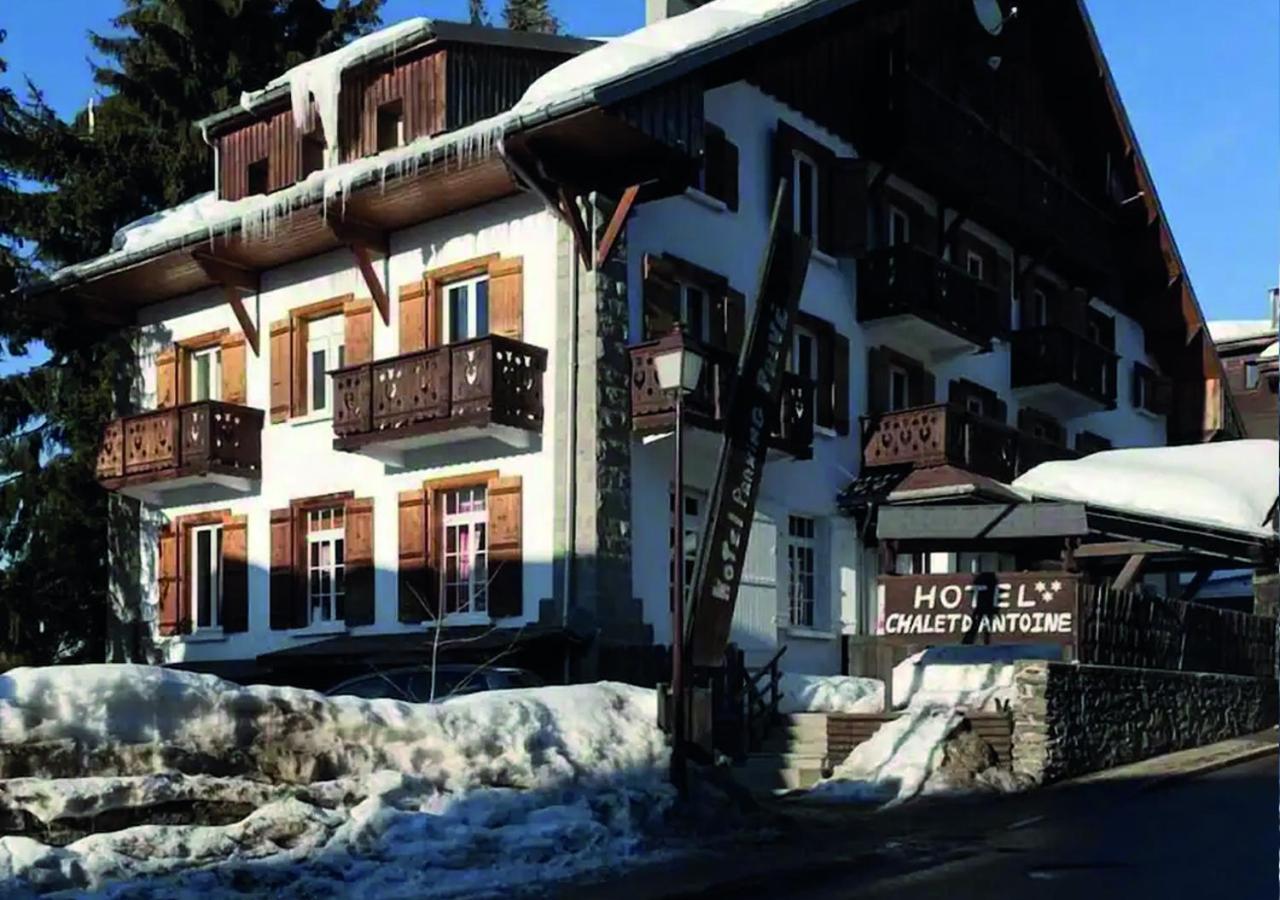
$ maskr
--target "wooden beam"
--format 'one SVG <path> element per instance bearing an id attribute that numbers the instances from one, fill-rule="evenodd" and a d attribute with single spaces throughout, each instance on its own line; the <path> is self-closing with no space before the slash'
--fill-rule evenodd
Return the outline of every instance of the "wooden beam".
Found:
<path id="1" fill-rule="evenodd" d="M 1200 590 L 1213 574 L 1214 569 L 1201 569 L 1196 572 L 1192 578 L 1180 593 L 1178 600 L 1185 602 L 1190 602 L 1197 596 Z"/>
<path id="2" fill-rule="evenodd" d="M 195 251 L 191 254 L 192 258 L 207 276 L 225 287 L 230 287 L 246 293 L 257 293 L 260 286 L 259 273 L 253 269 L 226 259 L 217 257 L 202 251 Z"/>
<path id="3" fill-rule="evenodd" d="M 364 281 L 385 325 L 390 325 L 390 304 L 388 295 L 379 278 L 373 266 L 372 258 L 367 248 L 358 244 L 350 244 L 349 248 L 355 259 Z"/>
<path id="4" fill-rule="evenodd" d="M 256 325 L 248 314 L 239 291 L 231 286 L 223 285 L 226 297 L 255 356 L 260 356 L 260 334 Z"/>
<path id="5" fill-rule="evenodd" d="M 1114 582 L 1112 586 L 1115 591 L 1121 592 L 1129 590 L 1134 582 L 1140 577 L 1147 558 L 1145 554 L 1137 553 L 1129 557 Z"/>
<path id="6" fill-rule="evenodd" d="M 611 218 L 597 251 L 596 264 L 597 268 L 603 266 L 612 250 L 615 243 L 631 212 L 641 185 L 633 185 L 625 190 Z"/>
<path id="7" fill-rule="evenodd" d="M 388 241 L 387 234 L 376 227 L 352 218 L 325 218 L 326 225 L 336 239 L 349 246 L 361 246 L 371 255 L 385 256 L 388 252 Z"/>
<path id="8" fill-rule="evenodd" d="M 583 266 L 590 270 L 593 266 L 589 248 L 590 242 L 587 230 L 575 201 L 568 195 L 563 187 L 558 187 L 558 197 L 562 215 L 574 234 Z"/>
<path id="9" fill-rule="evenodd" d="M 1183 552 L 1182 548 L 1161 544 L 1139 541 L 1114 541 L 1083 544 L 1075 549 L 1074 553 L 1075 559 L 1084 559 L 1129 556 L 1136 554 L 1142 554 L 1146 556 L 1178 553 Z"/>
<path id="10" fill-rule="evenodd" d="M 949 541 L 961 541 L 976 545 L 991 541 L 1080 537 L 1089 534 L 1085 507 L 1081 504 L 1050 502 L 1007 504 L 996 503 L 943 506 L 884 506 L 878 513 L 877 536 L 882 539 Z"/>

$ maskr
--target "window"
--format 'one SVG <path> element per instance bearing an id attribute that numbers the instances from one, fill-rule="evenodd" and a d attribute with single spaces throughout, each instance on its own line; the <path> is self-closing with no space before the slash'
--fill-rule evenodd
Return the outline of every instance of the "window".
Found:
<path id="1" fill-rule="evenodd" d="M 791 515 L 789 519 L 787 551 L 788 569 L 788 592 L 791 624 L 806 627 L 815 627 L 817 590 L 816 561 L 817 556 L 816 525 L 814 518 Z"/>
<path id="2" fill-rule="evenodd" d="M 1049 320 L 1047 295 L 1043 290 L 1036 288 L 1030 292 L 1030 304 L 1026 312 L 1028 320 L 1023 326 L 1029 327 L 1035 327 L 1047 325 Z"/>
<path id="3" fill-rule="evenodd" d="M 376 113 L 376 130 L 377 151 L 380 152 L 402 146 L 405 142 L 405 124 L 402 101 L 398 99 L 378 106 Z"/>
<path id="4" fill-rule="evenodd" d="M 487 274 L 445 285 L 446 301 L 444 305 L 445 329 L 449 342 L 459 342 L 485 336 L 489 333 L 489 280 Z"/>
<path id="5" fill-rule="evenodd" d="M 684 502 L 684 537 L 683 546 L 684 578 L 686 602 L 692 589 L 698 549 L 702 535 L 705 498 L 700 493 L 691 492 L 686 486 L 683 498 Z M 669 567 L 669 584 L 673 586 L 675 581 L 674 556 L 675 534 L 675 498 L 673 490 L 669 494 L 669 505 L 670 519 L 668 541 L 668 549 L 671 556 L 671 563 Z"/>
<path id="6" fill-rule="evenodd" d="M 220 524 L 190 528 L 192 570 L 190 579 L 191 607 L 195 614 L 194 623 L 196 629 L 216 629 L 221 625 L 223 588 L 222 571 L 222 529 Z"/>
<path id="7" fill-rule="evenodd" d="M 792 188 L 793 206 L 793 220 L 796 232 L 807 237 L 816 238 L 818 230 L 818 176 L 816 166 L 812 159 L 797 151 L 793 156 Z"/>
<path id="8" fill-rule="evenodd" d="M 269 161 L 266 157 L 247 165 L 247 189 L 248 195 L 265 194 L 269 189 Z"/>
<path id="9" fill-rule="evenodd" d="M 488 534 L 487 492 L 485 486 L 473 486 L 450 491 L 444 493 L 442 583 L 445 613 L 485 613 L 487 609 L 488 564 Z"/>
<path id="10" fill-rule="evenodd" d="M 190 363 L 188 400 L 192 402 L 220 399 L 221 365 L 221 353 L 219 347 L 213 347 L 202 350 L 191 351 L 189 355 Z"/>
<path id="11" fill-rule="evenodd" d="M 892 412 L 906 409 L 910 407 L 910 374 L 905 368 L 891 363 L 888 368 L 888 383 L 889 387 L 888 406 L 888 412 Z"/>
<path id="12" fill-rule="evenodd" d="M 332 380 L 327 372 L 343 367 L 345 358 L 344 337 L 344 315 L 335 315 L 313 320 L 308 323 L 307 338 L 307 385 L 308 413 L 319 413 L 332 410 Z"/>
<path id="13" fill-rule="evenodd" d="M 910 243 L 910 220 L 907 214 L 897 206 L 890 206 L 888 219 L 889 229 L 888 239 L 890 246 L 906 245 Z"/>
<path id="14" fill-rule="evenodd" d="M 1256 389 L 1260 383 L 1259 372 L 1259 363 L 1255 360 L 1245 361 L 1244 371 L 1245 379 L 1245 388 L 1249 390 Z"/>
<path id="15" fill-rule="evenodd" d="M 811 384 L 810 399 L 815 401 L 819 383 L 818 354 L 819 338 L 811 329 L 798 325 L 794 327 L 792 350 L 789 368 L 791 372 L 809 380 Z M 815 404 L 812 408 L 817 409 Z"/>
<path id="16" fill-rule="evenodd" d="M 966 270 L 970 276 L 979 281 L 984 279 L 985 262 L 981 255 L 973 251 L 968 251 L 966 255 Z"/>
<path id="17" fill-rule="evenodd" d="M 325 141 L 319 133 L 304 135 L 301 145 L 301 160 L 302 166 L 301 177 L 304 179 L 311 174 L 324 168 Z"/>
<path id="18" fill-rule="evenodd" d="M 307 555 L 307 597 L 310 624 L 343 620 L 345 592 L 345 509 L 340 506 L 313 510 L 307 513 L 306 551 Z"/>
<path id="19" fill-rule="evenodd" d="M 677 283 L 681 301 L 681 316 L 685 332 L 689 337 L 708 344 L 711 338 L 712 314 L 710 297 L 707 291 L 702 287 L 687 283 Z"/>
<path id="20" fill-rule="evenodd" d="M 965 405 L 967 410 L 972 413 L 981 416 L 986 416 L 985 404 L 982 398 L 974 395 L 970 395 L 966 397 Z"/>

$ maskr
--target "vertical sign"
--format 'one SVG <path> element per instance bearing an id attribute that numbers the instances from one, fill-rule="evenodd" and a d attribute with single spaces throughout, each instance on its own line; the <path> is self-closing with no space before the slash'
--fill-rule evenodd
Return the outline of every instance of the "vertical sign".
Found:
<path id="1" fill-rule="evenodd" d="M 795 316 L 809 263 L 813 241 L 796 233 L 780 219 L 787 192 L 786 179 L 780 181 L 771 219 L 769 246 L 763 263 L 753 319 L 732 385 L 718 467 L 690 594 L 687 634 L 694 666 L 715 667 L 722 666 L 765 462 L 770 432 L 778 418 L 782 377 L 786 367 Z"/>

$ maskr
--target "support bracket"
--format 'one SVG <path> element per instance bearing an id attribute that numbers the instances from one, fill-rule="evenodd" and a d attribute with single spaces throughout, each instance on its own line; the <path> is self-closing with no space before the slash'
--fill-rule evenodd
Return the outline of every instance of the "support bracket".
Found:
<path id="1" fill-rule="evenodd" d="M 243 294 L 256 294 L 260 288 L 260 274 L 253 269 L 201 251 L 191 253 L 193 260 L 208 277 L 221 285 L 227 300 L 255 356 L 260 355 L 260 332 L 243 303 Z"/>
<path id="2" fill-rule="evenodd" d="M 325 225 L 338 241 L 346 245 L 354 257 L 358 268 L 385 325 L 390 325 L 390 300 L 385 287 L 381 282 L 373 265 L 373 256 L 386 257 L 390 251 L 386 233 L 375 227 L 351 218 L 334 219 L 326 217 Z"/>
<path id="3" fill-rule="evenodd" d="M 603 266 L 613 249 L 614 245 L 632 210 L 637 196 L 640 190 L 640 185 L 636 184 L 629 187 L 625 190 L 611 218 L 597 250 L 596 263 L 597 268 Z"/>
<path id="4" fill-rule="evenodd" d="M 570 197 L 562 186 L 557 190 L 561 214 L 575 235 L 582 263 L 589 271 L 594 267 L 589 246 L 590 242 L 588 233 L 574 198 Z"/>

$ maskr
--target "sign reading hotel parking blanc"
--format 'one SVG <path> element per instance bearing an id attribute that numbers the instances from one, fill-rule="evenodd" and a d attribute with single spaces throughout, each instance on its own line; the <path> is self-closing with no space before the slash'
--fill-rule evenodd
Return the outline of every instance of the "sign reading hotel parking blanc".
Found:
<path id="1" fill-rule="evenodd" d="M 893 643 L 920 645 L 934 644 L 1073 643 L 1077 616 L 1078 576 L 1060 572 L 1021 572 L 1017 573 L 953 574 L 881 577 L 881 623 L 878 634 Z"/>
<path id="2" fill-rule="evenodd" d="M 753 318 L 729 402 L 717 473 L 708 507 L 708 518 L 702 537 L 691 590 L 687 632 L 695 667 L 722 667 L 766 457 L 769 434 L 779 412 L 782 379 L 795 316 L 812 252 L 812 242 L 780 221 L 780 212 L 788 196 L 786 179 L 781 179 L 773 210 L 769 243 L 762 268 Z"/>

